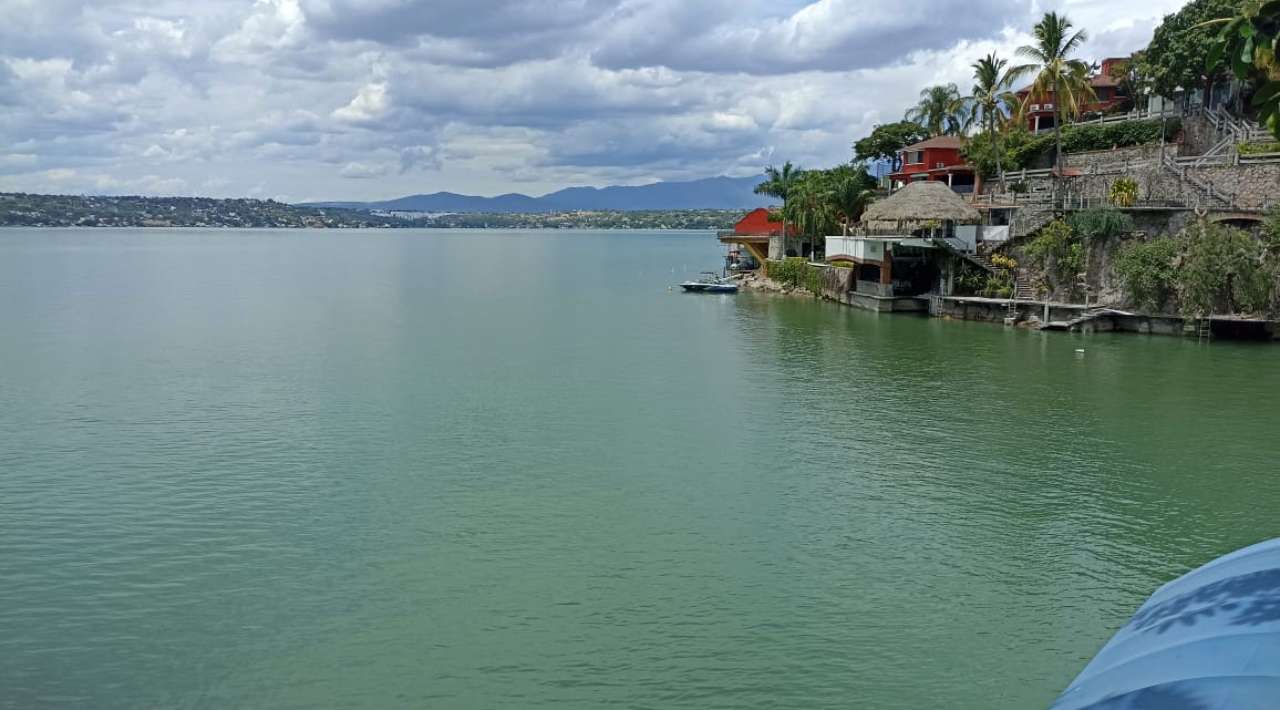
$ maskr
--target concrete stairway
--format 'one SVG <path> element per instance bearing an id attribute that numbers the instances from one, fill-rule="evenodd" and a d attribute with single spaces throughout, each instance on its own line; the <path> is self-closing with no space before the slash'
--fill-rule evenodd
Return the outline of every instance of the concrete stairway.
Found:
<path id="1" fill-rule="evenodd" d="M 1225 195 L 1215 189 L 1213 185 L 1204 181 L 1188 171 L 1186 167 L 1170 156 L 1166 155 L 1161 163 L 1163 168 L 1167 171 L 1178 177 L 1183 188 L 1184 202 L 1190 205 L 1205 208 L 1231 208 L 1234 204 L 1234 197 L 1230 195 Z"/>
<path id="2" fill-rule="evenodd" d="M 1015 279 L 1014 292 L 1014 298 L 1018 300 L 1036 300 L 1037 294 L 1035 289 L 1024 277 L 1018 277 Z"/>

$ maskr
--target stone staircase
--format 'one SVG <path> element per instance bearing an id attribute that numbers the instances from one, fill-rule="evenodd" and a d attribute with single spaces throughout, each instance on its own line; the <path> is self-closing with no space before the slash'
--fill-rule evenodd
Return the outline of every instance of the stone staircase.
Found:
<path id="1" fill-rule="evenodd" d="M 1035 300 L 1037 295 L 1035 289 L 1030 282 L 1015 269 L 1013 272 L 1014 282 L 1013 300 Z M 994 274 L 1000 272 L 1003 268 L 995 266 L 991 259 L 992 249 L 984 249 L 980 248 L 978 252 L 972 256 L 972 261 L 979 263 L 990 273 Z"/>
<path id="2" fill-rule="evenodd" d="M 1036 289 L 1023 277 L 1019 276 L 1015 278 L 1014 291 L 1014 298 L 1017 300 L 1036 300 L 1037 296 Z"/>
<path id="3" fill-rule="evenodd" d="M 1211 183 L 1206 182 L 1188 171 L 1187 167 L 1171 156 L 1165 155 L 1161 163 L 1162 167 L 1167 171 L 1178 177 L 1183 189 L 1184 202 L 1193 207 L 1207 209 L 1231 209 L 1234 205 L 1234 196 L 1224 194 L 1216 189 Z"/>
<path id="4" fill-rule="evenodd" d="M 1228 112 L 1220 109 L 1205 109 L 1204 116 L 1215 130 L 1217 136 L 1224 141 L 1228 141 L 1231 145 L 1274 142 L 1275 138 L 1272 134 L 1257 123 L 1247 118 L 1234 116 Z"/>

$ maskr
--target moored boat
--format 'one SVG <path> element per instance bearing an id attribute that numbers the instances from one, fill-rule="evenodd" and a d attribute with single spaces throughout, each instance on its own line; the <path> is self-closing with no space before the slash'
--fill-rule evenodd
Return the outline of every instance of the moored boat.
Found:
<path id="1" fill-rule="evenodd" d="M 719 276 L 713 272 L 703 272 L 699 278 L 681 283 L 681 288 L 687 292 L 714 293 L 736 293 L 738 289 L 738 284 L 730 279 Z"/>

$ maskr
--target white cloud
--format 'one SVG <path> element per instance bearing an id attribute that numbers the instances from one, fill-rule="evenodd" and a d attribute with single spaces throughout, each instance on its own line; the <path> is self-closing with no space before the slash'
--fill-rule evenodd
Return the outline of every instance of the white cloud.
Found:
<path id="1" fill-rule="evenodd" d="M 381 117 L 388 110 L 389 104 L 387 84 L 379 82 L 365 85 L 349 103 L 333 112 L 333 117 L 341 121 L 352 122 L 359 122 L 368 121 Z"/>
<path id="2" fill-rule="evenodd" d="M 357 162 L 351 162 L 342 167 L 339 173 L 341 177 L 351 179 L 370 179 L 385 176 L 391 172 L 391 167 L 383 164 L 373 164 Z"/>
<path id="3" fill-rule="evenodd" d="M 0 0 L 0 147 L 0 188 L 79 191 L 194 191 L 222 196 L 300 194 L 339 199 L 371 199 L 439 189 L 483 193 L 548 191 L 569 184 L 630 183 L 754 172 L 765 164 L 789 159 L 811 167 L 849 160 L 851 143 L 878 122 L 897 120 L 925 84 L 952 81 L 967 89 L 973 60 L 991 50 L 1006 56 L 1027 40 L 1033 13 L 1060 8 L 1093 34 L 1084 56 L 1098 58 L 1140 48 L 1161 16 L 1178 8 L 1180 0 L 1118 6 L 1101 0 L 981 0 L 877 5 L 861 0 L 433 0 L 39 0 Z"/>

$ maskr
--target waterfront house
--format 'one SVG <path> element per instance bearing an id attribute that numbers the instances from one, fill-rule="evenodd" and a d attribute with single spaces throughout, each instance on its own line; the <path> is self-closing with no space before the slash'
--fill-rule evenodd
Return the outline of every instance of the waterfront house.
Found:
<path id="1" fill-rule="evenodd" d="M 852 269 L 849 303 L 874 310 L 922 310 L 924 305 L 917 297 L 938 288 L 950 260 L 957 255 L 963 258 L 975 250 L 964 228 L 981 222 L 981 213 L 940 180 L 911 181 L 900 190 L 868 207 L 852 235 L 826 238 L 827 260 L 834 264 L 844 264 Z"/>
<path id="2" fill-rule="evenodd" d="M 1105 113 L 1132 100 L 1119 78 L 1126 70 L 1131 59 L 1123 57 L 1113 57 L 1102 60 L 1100 67 L 1091 76 L 1090 83 L 1095 95 L 1095 99 L 1080 106 L 1080 114 L 1084 116 Z M 1026 123 L 1027 129 L 1033 133 L 1052 129 L 1057 119 L 1057 108 L 1054 92 L 1049 92 L 1029 98 L 1030 86 L 1015 92 L 1024 109 L 1023 113 Z"/>
<path id="3" fill-rule="evenodd" d="M 783 226 L 781 221 L 772 220 L 769 208 L 758 208 L 749 212 L 737 222 L 732 230 L 719 232 L 717 236 L 722 243 L 742 247 L 751 255 L 758 264 L 763 264 L 771 253 L 779 257 L 783 252 L 782 238 Z M 797 233 L 793 225 L 789 225 L 786 230 L 792 237 Z"/>
<path id="4" fill-rule="evenodd" d="M 957 193 L 974 193 L 977 182 L 974 168 L 965 161 L 961 154 L 966 139 L 958 136 L 937 136 L 903 148 L 898 154 L 900 167 L 889 176 L 895 190 L 915 181 L 935 181 L 947 186 Z"/>

